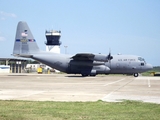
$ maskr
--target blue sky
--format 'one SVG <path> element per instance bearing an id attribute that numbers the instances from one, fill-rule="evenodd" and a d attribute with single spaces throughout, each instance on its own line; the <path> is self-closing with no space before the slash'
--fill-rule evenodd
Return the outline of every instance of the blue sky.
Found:
<path id="1" fill-rule="evenodd" d="M 45 46 L 44 41 L 46 41 L 45 34 L 45 30 L 61 30 L 62 35 L 61 38 L 62 43 L 61 48 L 61 53 L 65 52 L 64 46 L 68 46 L 67 51 L 68 54 L 74 54 L 83 52 L 98 53 L 108 54 L 110 48 L 113 55 L 118 53 L 125 54 L 139 55 L 145 58 L 145 60 L 155 66 L 160 66 L 160 27 L 160 0 L 44 0 L 4 0 L 0 0 L 0 57 L 11 57 L 15 36 L 17 24 L 20 21 L 26 21 L 28 24 L 41 50 L 45 50 Z"/>

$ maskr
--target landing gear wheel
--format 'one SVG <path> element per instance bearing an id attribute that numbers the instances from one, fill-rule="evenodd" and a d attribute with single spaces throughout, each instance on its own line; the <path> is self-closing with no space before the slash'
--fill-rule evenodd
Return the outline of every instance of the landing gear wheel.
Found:
<path id="1" fill-rule="evenodd" d="M 140 75 L 138 73 L 134 73 L 134 77 L 138 77 Z"/>
<path id="2" fill-rule="evenodd" d="M 88 74 L 80 74 L 84 77 L 88 76 Z"/>
<path id="3" fill-rule="evenodd" d="M 95 77 L 96 75 L 97 74 L 92 74 L 89 76 Z"/>

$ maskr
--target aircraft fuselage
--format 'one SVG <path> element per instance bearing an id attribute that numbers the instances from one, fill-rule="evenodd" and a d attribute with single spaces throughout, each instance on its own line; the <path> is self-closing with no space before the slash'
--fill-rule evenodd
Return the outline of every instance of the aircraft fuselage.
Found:
<path id="1" fill-rule="evenodd" d="M 73 56 L 69 55 L 65 55 L 52 53 L 47 53 L 42 54 L 34 54 L 32 58 L 41 62 L 56 69 L 69 74 L 82 74 L 82 76 L 86 76 L 91 75 L 95 76 L 97 74 L 133 74 L 138 77 L 138 73 L 141 73 L 151 69 L 152 67 L 151 65 L 146 63 L 144 59 L 138 56 L 128 55 L 113 55 L 112 54 L 113 58 L 112 60 L 105 61 L 107 62 L 95 61 L 75 60 L 71 58 Z"/>

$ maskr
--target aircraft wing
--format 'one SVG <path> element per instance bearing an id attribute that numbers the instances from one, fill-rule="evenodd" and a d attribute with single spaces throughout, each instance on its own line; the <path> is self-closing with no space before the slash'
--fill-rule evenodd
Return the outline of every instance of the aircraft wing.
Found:
<path id="1" fill-rule="evenodd" d="M 83 61 L 82 60 L 86 61 L 90 60 L 88 61 L 93 61 L 95 56 L 94 54 L 90 53 L 79 53 L 74 56 L 70 58 L 74 58 L 72 59 L 77 60 Z"/>
<path id="2" fill-rule="evenodd" d="M 104 62 L 108 62 L 108 60 L 111 60 L 113 58 L 110 54 L 108 55 L 97 54 L 87 53 L 79 53 L 70 58 L 74 59 L 72 60 L 86 61 L 97 61 Z"/>

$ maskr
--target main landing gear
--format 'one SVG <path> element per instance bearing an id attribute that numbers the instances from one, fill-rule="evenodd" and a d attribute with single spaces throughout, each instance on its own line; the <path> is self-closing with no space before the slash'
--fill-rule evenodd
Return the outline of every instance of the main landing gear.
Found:
<path id="1" fill-rule="evenodd" d="M 80 74 L 84 77 L 89 76 L 93 76 L 93 77 L 97 75 L 95 74 L 89 74 L 91 75 L 85 74 Z"/>

